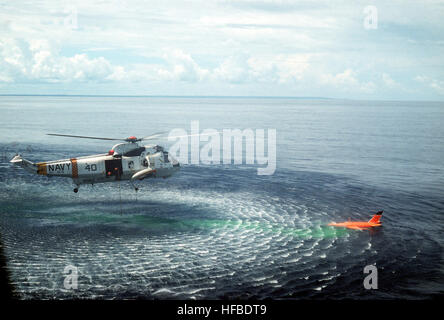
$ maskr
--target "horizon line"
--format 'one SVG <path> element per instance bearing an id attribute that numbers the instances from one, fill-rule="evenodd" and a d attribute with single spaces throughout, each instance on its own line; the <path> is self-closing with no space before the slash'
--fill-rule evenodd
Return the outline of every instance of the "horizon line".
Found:
<path id="1" fill-rule="evenodd" d="M 0 94 L 0 97 L 14 96 L 21 97 L 19 96 L 28 97 L 98 97 L 110 97 L 147 98 L 249 98 L 272 99 L 290 99 L 313 100 L 337 100 L 360 101 L 386 101 L 397 102 L 395 101 L 404 102 L 444 102 L 444 100 L 412 100 L 390 99 L 368 99 L 346 98 L 334 98 L 330 97 L 310 96 L 253 96 L 219 95 L 207 95 L 209 96 L 201 95 L 113 95 L 91 94 L 11 94 L 7 93 L 5 94 Z"/>

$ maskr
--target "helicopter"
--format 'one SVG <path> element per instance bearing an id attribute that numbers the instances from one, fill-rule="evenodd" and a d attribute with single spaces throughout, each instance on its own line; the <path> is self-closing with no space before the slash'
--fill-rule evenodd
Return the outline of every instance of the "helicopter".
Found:
<path id="1" fill-rule="evenodd" d="M 136 192 L 139 189 L 132 183 L 138 180 L 142 180 L 148 178 L 169 178 L 180 169 L 180 165 L 178 161 L 169 155 L 161 145 L 142 145 L 140 141 L 151 140 L 163 135 L 160 133 L 141 138 L 137 138 L 133 136 L 123 139 L 106 138 L 50 133 L 46 135 L 55 136 L 77 138 L 116 141 L 124 141 L 116 144 L 106 153 L 52 161 L 34 163 L 26 159 L 22 158 L 21 154 L 16 154 L 10 162 L 25 169 L 29 172 L 50 177 L 54 176 L 71 178 L 76 187 L 72 190 L 77 193 L 81 184 L 91 184 L 127 180 L 131 183 Z"/>

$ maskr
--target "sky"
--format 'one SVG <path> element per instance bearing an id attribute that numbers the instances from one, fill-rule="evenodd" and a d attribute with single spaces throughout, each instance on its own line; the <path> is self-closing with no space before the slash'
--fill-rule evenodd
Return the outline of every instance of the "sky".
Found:
<path id="1" fill-rule="evenodd" d="M 213 96 L 278 96 L 389 100 L 444 100 L 444 1 L 350 1 L 237 0 L 127 1 L 8 1 L 0 0 L 0 94 L 136 95 Z"/>

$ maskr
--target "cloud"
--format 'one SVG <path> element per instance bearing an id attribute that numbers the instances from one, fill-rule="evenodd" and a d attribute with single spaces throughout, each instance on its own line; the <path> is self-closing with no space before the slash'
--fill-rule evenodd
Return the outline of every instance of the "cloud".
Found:
<path id="1" fill-rule="evenodd" d="M 322 77 L 322 82 L 326 84 L 331 84 L 335 86 L 354 86 L 358 84 L 358 80 L 357 80 L 355 75 L 356 73 L 352 70 L 347 68 L 344 72 L 336 74 L 337 75 L 327 74 L 323 76 Z"/>
<path id="2" fill-rule="evenodd" d="M 390 75 L 386 73 L 382 73 L 382 78 L 383 82 L 387 87 L 392 88 L 398 85 L 396 81 L 392 79 Z"/>
<path id="3" fill-rule="evenodd" d="M 239 54 L 227 58 L 216 68 L 212 72 L 212 79 L 218 81 L 226 81 L 232 83 L 253 83 L 257 82 L 266 83 L 289 83 L 295 81 L 299 81 L 303 79 L 305 71 L 309 68 L 309 56 L 304 54 L 298 55 L 265 55 L 253 56 L 245 54 Z"/>
<path id="4" fill-rule="evenodd" d="M 163 55 L 164 60 L 169 64 L 170 68 L 166 69 L 161 72 L 165 79 L 170 80 L 188 81 L 192 82 L 201 81 L 205 79 L 208 76 L 209 72 L 208 70 L 200 67 L 189 54 L 184 53 L 182 50 L 176 49 L 167 49 Z"/>
<path id="5" fill-rule="evenodd" d="M 218 67 L 213 70 L 212 76 L 213 80 L 220 81 L 225 81 L 231 83 L 244 83 L 250 81 L 249 66 L 247 62 L 247 58 L 239 56 L 232 56 L 225 59 Z"/>
<path id="6" fill-rule="evenodd" d="M 300 54 L 286 55 L 279 54 L 281 55 L 262 57 L 257 58 L 255 56 L 247 61 L 251 69 L 252 76 L 256 79 L 263 82 L 270 82 L 285 83 L 302 80 L 306 71 L 310 67 L 309 59 L 309 55 Z"/>
<path id="7" fill-rule="evenodd" d="M 248 87 L 248 94 L 261 95 L 264 87 L 274 94 L 319 96 L 357 93 L 355 97 L 376 98 L 393 97 L 441 98 L 443 90 L 442 58 L 443 40 L 439 32 L 443 27 L 441 4 L 432 0 L 424 4 L 413 1 L 389 3 L 377 0 L 373 1 L 380 15 L 378 29 L 369 31 L 363 28 L 363 9 L 366 5 L 359 2 L 341 1 L 333 4 L 327 0 L 313 1 L 272 0 L 162 1 L 145 2 L 133 0 L 111 1 L 105 6 L 102 1 L 79 0 L 71 3 L 55 1 L 5 2 L 0 13 L 0 80 L 3 92 L 25 90 L 25 85 L 44 88 L 57 94 L 57 83 L 76 83 L 76 88 L 90 90 L 92 83 L 105 83 L 108 89 L 110 82 L 117 88 L 134 88 L 137 83 L 141 89 L 157 85 L 158 90 L 180 95 L 192 92 L 199 94 L 238 94 Z M 430 90 L 418 90 L 418 82 Z M 422 80 L 412 81 L 417 74 Z"/>
<path id="8" fill-rule="evenodd" d="M 165 48 L 159 58 L 162 63 L 140 63 L 127 66 L 115 65 L 103 57 L 90 58 L 87 53 L 75 54 L 70 57 L 62 56 L 59 49 L 53 46 L 48 40 L 40 39 L 35 39 L 18 44 L 13 40 L 0 43 L 0 54 L 3 58 L 3 66 L 0 81 L 7 82 L 33 80 L 43 82 L 75 82 L 94 81 L 99 82 L 114 81 L 137 82 L 147 81 L 156 82 L 172 82 L 177 81 L 195 83 L 195 82 L 210 81 L 233 83 L 259 82 L 278 83 L 284 83 L 296 80 L 301 80 L 304 72 L 309 67 L 307 55 L 279 55 L 251 56 L 247 54 L 234 55 L 225 59 L 217 66 L 211 69 L 201 67 L 188 53 L 180 49 L 174 48 Z"/>
<path id="9" fill-rule="evenodd" d="M 147 63 L 143 64 L 137 64 L 126 67 L 118 66 L 113 69 L 113 73 L 106 78 L 109 80 L 117 81 L 136 82 L 146 81 L 155 82 L 172 82 L 177 81 L 194 83 L 206 80 L 210 75 L 210 71 L 199 66 L 190 55 L 179 49 L 168 48 L 163 50 L 163 52 L 161 56 L 162 64 Z"/>
<path id="10" fill-rule="evenodd" d="M 227 27 L 233 28 L 268 29 L 284 29 L 307 28 L 330 28 L 334 27 L 334 19 L 329 17 L 322 19 L 318 19 L 312 16 L 306 14 L 295 12 L 290 13 L 286 12 L 259 12 L 238 12 L 228 15 L 215 12 L 211 15 L 201 17 L 199 21 L 202 25 L 206 26 L 222 28 Z"/>
<path id="11" fill-rule="evenodd" d="M 320 82 L 324 85 L 330 85 L 335 87 L 343 91 L 349 91 L 358 90 L 364 93 L 372 93 L 376 88 L 375 82 L 370 81 L 366 81 L 368 82 L 358 80 L 358 76 L 356 72 L 349 68 L 340 73 L 334 74 L 327 74 L 321 75 Z"/>
<path id="12" fill-rule="evenodd" d="M 444 81 L 433 79 L 429 77 L 423 75 L 419 75 L 414 78 L 415 80 L 416 81 L 422 83 L 431 88 L 436 92 L 441 95 L 444 95 Z"/>
<path id="13" fill-rule="evenodd" d="M 295 86 L 302 92 L 309 90 L 334 93 L 339 92 L 371 94 L 375 92 L 379 84 L 386 89 L 402 89 L 401 85 L 393 79 L 389 73 L 384 72 L 379 74 L 379 78 L 367 79 L 356 70 L 350 67 L 336 73 L 326 72 L 327 68 L 316 63 L 324 58 L 322 55 L 302 54 L 259 54 L 239 53 L 227 57 L 211 68 L 201 66 L 192 55 L 179 48 L 165 48 L 158 54 L 156 63 L 142 63 L 122 65 L 116 64 L 102 56 L 92 57 L 86 53 L 77 53 L 70 56 L 63 56 L 58 46 L 46 39 L 33 39 L 25 42 L 13 39 L 1 39 L 0 44 L 0 82 L 5 84 L 17 82 L 56 83 L 82 83 L 86 82 L 105 83 L 109 82 L 120 83 L 204 83 L 216 86 L 224 83 L 233 85 L 246 84 L 267 84 L 271 86 Z M 444 94 L 444 82 L 421 75 L 414 79 L 424 84 L 440 95 Z"/>
<path id="14" fill-rule="evenodd" d="M 14 82 L 18 78 L 22 77 L 26 72 L 26 60 L 23 52 L 17 42 L 12 39 L 0 39 L 0 81 L 5 82 Z"/>
<path id="15" fill-rule="evenodd" d="M 51 82 L 86 81 L 95 80 L 100 81 L 105 79 L 115 72 L 115 68 L 104 57 L 90 58 L 85 54 L 76 54 L 71 57 L 61 56 L 48 40 L 31 40 L 27 42 L 18 43 L 17 41 L 10 39 L 0 41 L 0 53 L 2 70 L 0 76 L 3 81 L 12 82 L 28 81 L 33 80 L 41 82 Z"/>

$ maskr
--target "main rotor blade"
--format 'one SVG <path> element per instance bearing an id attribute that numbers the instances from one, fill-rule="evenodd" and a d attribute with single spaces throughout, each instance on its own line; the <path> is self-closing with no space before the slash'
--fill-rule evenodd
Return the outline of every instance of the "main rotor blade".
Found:
<path id="1" fill-rule="evenodd" d="M 90 139 L 105 140 L 120 141 L 124 141 L 125 139 L 106 138 L 98 137 L 82 136 L 74 135 L 56 134 L 50 134 L 52 133 L 46 135 L 55 136 L 68 137 L 79 138 Z"/>
<path id="2" fill-rule="evenodd" d="M 153 134 L 149 136 L 147 136 L 139 139 L 137 139 L 141 141 L 142 140 L 150 140 L 156 138 L 160 136 L 165 135 L 168 133 L 166 132 L 162 132 L 154 134 Z"/>
<path id="3" fill-rule="evenodd" d="M 166 138 L 172 138 L 170 139 L 177 138 L 189 137 L 198 136 L 206 136 L 215 134 L 219 134 L 222 132 L 218 132 L 219 131 L 215 132 L 207 133 L 189 134 L 180 136 L 169 136 Z"/>
<path id="4" fill-rule="evenodd" d="M 164 132 L 155 134 L 139 139 L 140 140 L 150 140 L 156 138 L 161 139 L 165 139 L 172 138 L 170 139 L 177 138 L 189 137 L 198 136 L 205 136 L 215 134 L 213 133 L 204 134 L 202 133 L 194 134 L 190 134 L 179 136 L 170 136 L 169 137 L 168 132 Z M 218 134 L 221 132 L 217 132 Z"/>

